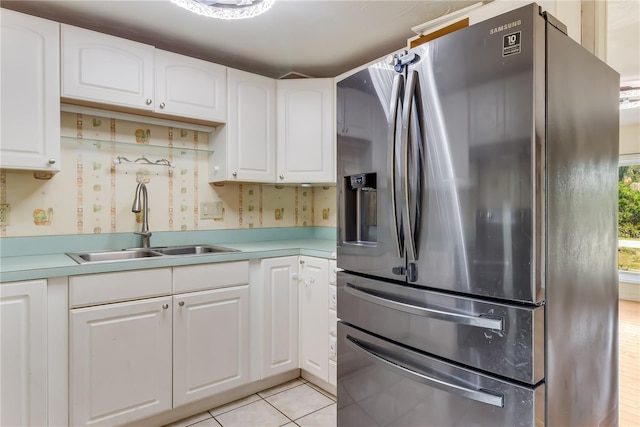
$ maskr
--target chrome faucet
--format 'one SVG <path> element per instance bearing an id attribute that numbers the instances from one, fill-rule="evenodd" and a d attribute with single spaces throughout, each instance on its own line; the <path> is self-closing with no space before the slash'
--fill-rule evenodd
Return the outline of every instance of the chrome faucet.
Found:
<path id="1" fill-rule="evenodd" d="M 148 223 L 148 195 L 146 187 L 144 183 L 140 182 L 137 186 L 135 193 L 134 201 L 132 207 L 132 212 L 137 213 L 142 212 L 142 226 L 140 232 L 134 232 L 134 233 L 142 236 L 142 248 L 150 248 L 150 238 L 152 234 L 149 230 Z"/>

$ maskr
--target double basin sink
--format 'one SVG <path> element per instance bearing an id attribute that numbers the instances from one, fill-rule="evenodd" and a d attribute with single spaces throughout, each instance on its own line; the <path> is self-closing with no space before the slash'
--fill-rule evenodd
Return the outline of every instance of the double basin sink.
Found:
<path id="1" fill-rule="evenodd" d="M 238 252 L 237 250 L 220 246 L 198 244 L 200 245 L 186 245 L 144 248 L 139 248 L 105 251 L 78 252 L 74 253 L 67 253 L 67 255 L 79 264 L 98 262 L 107 262 L 131 260 L 135 260 L 168 256 L 187 256 L 211 254 L 217 254 L 234 252 Z"/>

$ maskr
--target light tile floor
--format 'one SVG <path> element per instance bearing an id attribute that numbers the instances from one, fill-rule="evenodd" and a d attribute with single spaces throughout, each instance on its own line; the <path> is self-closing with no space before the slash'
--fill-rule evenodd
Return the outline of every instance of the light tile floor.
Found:
<path id="1" fill-rule="evenodd" d="M 176 422 L 165 427 L 282 427 L 336 427 L 336 397 L 330 394 L 301 378 L 288 382 L 227 404 Z"/>

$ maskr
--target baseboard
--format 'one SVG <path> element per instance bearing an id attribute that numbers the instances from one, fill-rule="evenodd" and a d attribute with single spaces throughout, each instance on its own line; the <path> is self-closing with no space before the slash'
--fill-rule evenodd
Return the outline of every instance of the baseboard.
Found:
<path id="1" fill-rule="evenodd" d="M 337 390 L 336 386 L 331 384 L 324 380 L 304 370 L 301 370 L 301 377 L 313 384 L 329 393 L 334 396 L 338 395 L 337 394 Z"/>
<path id="2" fill-rule="evenodd" d="M 169 411 L 161 413 L 145 419 L 136 421 L 125 425 L 131 427 L 153 427 L 162 426 L 209 410 L 275 386 L 300 377 L 300 370 L 296 369 L 291 371 L 241 386 L 215 396 L 175 408 Z"/>
<path id="3" fill-rule="evenodd" d="M 640 301 L 640 284 L 635 283 L 619 282 L 619 299 L 635 301 Z"/>

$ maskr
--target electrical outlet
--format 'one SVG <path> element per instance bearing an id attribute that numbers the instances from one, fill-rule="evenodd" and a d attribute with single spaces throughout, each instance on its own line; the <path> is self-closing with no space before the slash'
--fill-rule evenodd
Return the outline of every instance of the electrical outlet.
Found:
<path id="1" fill-rule="evenodd" d="M 201 202 L 200 207 L 200 219 L 204 220 L 209 219 L 223 219 L 223 202 L 219 201 L 217 202 Z"/>
<path id="2" fill-rule="evenodd" d="M 10 225 L 10 205 L 8 204 L 0 204 L 0 226 L 6 226 Z"/>

